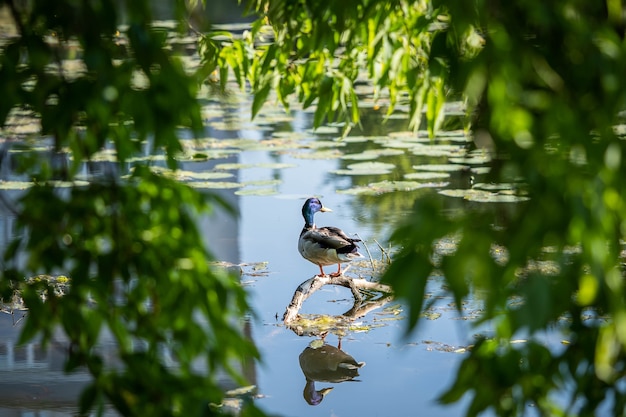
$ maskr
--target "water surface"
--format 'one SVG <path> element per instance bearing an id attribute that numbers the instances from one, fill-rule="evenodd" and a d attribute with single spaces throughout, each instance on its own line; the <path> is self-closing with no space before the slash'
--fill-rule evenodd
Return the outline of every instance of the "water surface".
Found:
<path id="1" fill-rule="evenodd" d="M 330 329 L 325 341 L 336 348 L 340 341 L 342 350 L 366 365 L 358 370 L 359 376 L 346 382 L 315 382 L 316 389 L 333 388 L 318 405 L 310 405 L 303 396 L 306 382 L 298 357 L 318 336 L 300 336 L 282 324 L 282 316 L 298 285 L 318 272 L 318 267 L 299 257 L 297 241 L 303 222 L 300 209 L 306 198 L 317 195 L 333 212 L 317 214 L 316 224 L 338 226 L 349 234 L 358 234 L 375 260 L 384 258 L 379 245 L 387 249 L 387 238 L 397 223 L 406 219 L 416 198 L 442 198 L 448 211 L 464 210 L 473 204 L 462 198 L 441 196 L 438 190 L 466 189 L 481 178 L 481 170 L 473 170 L 454 159 L 463 158 L 473 146 L 459 129 L 458 112 L 446 122 L 447 133 L 432 141 L 407 129 L 407 119 L 401 108 L 385 123 L 382 117 L 386 109 L 373 106 L 366 91 L 363 96 L 364 114 L 361 126 L 355 127 L 347 138 L 340 138 L 341 126 L 329 125 L 312 132 L 312 110 L 297 109 L 288 116 L 271 98 L 255 121 L 250 121 L 250 99 L 232 87 L 228 95 L 220 96 L 204 90 L 205 137 L 198 142 L 185 138 L 186 144 L 196 152 L 206 153 L 210 158 L 199 161 L 181 158 L 181 169 L 196 173 L 219 172 L 233 174 L 224 180 L 244 186 L 213 187 L 205 192 L 217 192 L 236 208 L 240 216 L 233 218 L 221 212 L 197 220 L 208 246 L 218 260 L 243 266 L 242 282 L 248 292 L 254 313 L 248 321 L 249 333 L 261 352 L 262 362 L 245 371 L 259 392 L 258 405 L 268 412 L 284 416 L 459 416 L 463 404 L 442 408 L 435 400 L 449 384 L 475 332 L 464 318 L 458 316 L 450 299 L 442 297 L 435 312 L 422 321 L 417 331 L 406 334 L 406 308 L 395 300 L 352 322 L 353 329 Z M 63 374 L 66 346 L 62 333 L 45 350 L 35 343 L 16 346 L 22 316 L 0 315 L 0 416 L 63 415 L 74 412 L 76 395 L 88 380 L 88 374 Z M 327 286 L 303 303 L 302 315 L 339 315 L 353 307 L 352 293 L 346 288 Z M 360 194 L 357 187 L 407 180 L 406 174 L 421 175 L 426 171 L 441 174 L 430 179 L 417 180 L 421 185 L 411 191 L 381 191 Z M 104 152 L 101 158 L 81 171 L 85 179 L 109 173 L 124 174 Z M 14 234 L 14 217 L 5 206 L 0 206 L 0 246 L 4 247 Z M 392 164 L 388 171 L 353 175 L 354 164 L 369 162 Z M 28 180 L 13 173 L 9 163 L 0 167 L 2 181 Z M 434 276 L 428 287 L 430 297 L 443 294 L 439 278 Z M 347 275 L 377 280 L 366 268 L 352 268 Z M 508 203 L 482 205 L 486 209 L 506 213 Z M 21 191 L 0 190 L 8 202 L 16 199 Z M 363 153 L 382 151 L 383 155 L 371 159 L 363 158 Z M 252 264 L 264 264 L 252 274 Z M 222 157 L 215 157 L 215 150 L 225 151 Z M 154 166 L 164 166 L 164 162 L 156 159 Z M 181 137 L 188 138 L 190 133 L 181 131 Z M 486 160 L 475 165 L 485 167 Z"/>

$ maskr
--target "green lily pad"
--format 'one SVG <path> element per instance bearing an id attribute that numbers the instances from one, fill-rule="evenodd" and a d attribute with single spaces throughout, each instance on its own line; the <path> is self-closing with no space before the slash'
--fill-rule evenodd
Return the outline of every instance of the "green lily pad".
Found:
<path id="1" fill-rule="evenodd" d="M 528 201 L 529 197 L 510 194 L 494 193 L 485 190 L 469 189 L 447 189 L 439 191 L 440 194 L 451 197 L 462 198 L 469 201 L 478 202 L 494 203 L 497 202 L 517 202 Z"/>
<path id="2" fill-rule="evenodd" d="M 376 143 L 387 148 L 394 148 L 409 149 L 414 147 L 419 144 L 420 141 L 416 138 L 412 138 L 411 140 L 405 139 L 402 140 L 390 138 L 385 138 L 383 139 L 375 140 L 375 144 Z"/>
<path id="3" fill-rule="evenodd" d="M 80 186 L 81 187 L 88 186 L 89 182 L 83 180 L 69 181 L 60 181 L 55 180 L 47 182 L 47 184 L 51 185 L 56 188 L 65 188 L 76 187 Z"/>
<path id="4" fill-rule="evenodd" d="M 318 140 L 307 143 L 307 147 L 314 149 L 328 148 L 332 148 L 343 147 L 347 145 L 345 144 L 347 143 L 338 141 L 332 140 Z"/>
<path id="5" fill-rule="evenodd" d="M 176 155 L 175 159 L 179 161 L 205 161 L 211 159 L 220 159 L 232 156 L 237 154 L 242 151 L 238 149 L 198 149 L 192 152 L 186 152 Z"/>
<path id="6" fill-rule="evenodd" d="M 333 126 L 321 126 L 315 129 L 311 129 L 307 130 L 307 133 L 316 134 L 338 134 L 340 130 L 339 127 Z"/>
<path id="7" fill-rule="evenodd" d="M 0 181 L 0 189 L 5 190 L 24 190 L 29 188 L 33 186 L 34 184 L 33 182 L 23 181 Z"/>
<path id="8" fill-rule="evenodd" d="M 362 143 L 370 141 L 377 141 L 382 140 L 388 138 L 385 136 L 348 136 L 340 140 L 344 141 L 342 142 L 351 143 Z"/>
<path id="9" fill-rule="evenodd" d="M 117 153 L 115 149 L 105 149 L 91 155 L 90 161 L 95 162 L 118 162 Z M 74 156 L 70 154 L 69 156 L 70 160 L 74 160 Z"/>
<path id="10" fill-rule="evenodd" d="M 234 175 L 230 173 L 220 172 L 202 172 L 184 171 L 180 171 L 178 175 L 182 175 L 186 178 L 193 180 L 211 180 L 228 178 Z"/>
<path id="11" fill-rule="evenodd" d="M 224 131 L 232 131 L 242 129 L 249 130 L 262 131 L 266 131 L 271 130 L 271 128 L 259 125 L 247 123 L 242 126 L 242 121 L 225 120 L 223 121 L 212 121 L 208 123 L 211 128 Z"/>
<path id="12" fill-rule="evenodd" d="M 508 183 L 477 183 L 472 187 L 475 189 L 479 189 L 489 191 L 512 191 L 517 190 L 520 186 L 520 184 Z"/>
<path id="13" fill-rule="evenodd" d="M 337 190 L 337 193 L 341 194 L 358 195 L 375 195 L 389 192 L 400 191 L 411 191 L 423 188 L 433 188 L 446 186 L 448 183 L 444 182 L 438 183 L 424 183 L 412 181 L 381 181 L 383 182 L 372 183 L 365 186 L 357 186 L 349 189 L 341 190 Z"/>
<path id="14" fill-rule="evenodd" d="M 238 32 L 242 31 L 247 30 L 250 28 L 250 24 L 245 22 L 243 23 L 219 23 L 212 24 L 212 28 L 216 30 L 222 30 L 230 32 Z"/>
<path id="15" fill-rule="evenodd" d="M 321 334 L 323 332 L 333 332 L 343 328 L 347 328 L 352 322 L 341 316 L 320 315 L 314 314 L 299 314 L 297 318 L 293 323 L 295 324 L 305 332 L 317 334 Z"/>
<path id="16" fill-rule="evenodd" d="M 208 180 L 221 179 L 228 178 L 234 175 L 230 173 L 220 172 L 197 172 L 182 170 L 172 170 L 162 167 L 157 167 L 155 166 L 150 169 L 156 173 L 167 177 L 173 179 L 180 181 L 203 180 Z"/>
<path id="17" fill-rule="evenodd" d="M 35 182 L 25 181 L 0 181 L 0 190 L 24 190 L 29 188 L 35 185 Z M 81 187 L 89 185 L 89 182 L 83 180 L 67 181 L 60 181 L 55 180 L 44 183 L 56 188 L 60 188 Z"/>
<path id="18" fill-rule="evenodd" d="M 219 144 L 223 147 L 231 147 L 241 149 L 243 150 L 256 149 L 258 145 L 259 141 L 252 139 L 248 139 L 239 138 L 235 139 L 230 139 L 225 142 L 219 139 Z"/>
<path id="19" fill-rule="evenodd" d="M 422 317 L 427 319 L 430 320 L 435 320 L 441 317 L 442 313 L 433 311 L 424 311 L 421 315 Z"/>
<path id="20" fill-rule="evenodd" d="M 221 117 L 223 113 L 223 110 L 218 105 L 214 104 L 209 104 L 207 105 L 206 105 L 201 108 L 201 112 L 204 119 L 217 119 Z"/>
<path id="21" fill-rule="evenodd" d="M 274 188 L 254 188 L 252 189 L 247 189 L 235 191 L 235 193 L 234 194 L 242 196 L 265 196 L 274 195 L 278 194 L 278 191 Z"/>
<path id="22" fill-rule="evenodd" d="M 254 167 L 254 164 L 232 163 L 224 163 L 220 164 L 216 164 L 215 169 L 220 170 L 236 170 L 252 168 Z"/>
<path id="23" fill-rule="evenodd" d="M 471 172 L 478 175 L 484 174 L 488 174 L 491 170 L 491 167 L 485 166 L 483 167 L 475 167 L 471 168 Z"/>
<path id="24" fill-rule="evenodd" d="M 466 131 L 462 129 L 457 129 L 459 130 L 438 131 L 436 137 L 439 138 L 465 138 L 463 139 L 469 138 L 469 137 Z M 424 131 L 419 133 L 422 134 L 426 136 L 428 135 L 428 131 Z"/>
<path id="25" fill-rule="evenodd" d="M 466 152 L 462 146 L 450 145 L 415 145 L 409 149 L 413 155 L 420 156 L 446 157 L 462 155 Z"/>
<path id="26" fill-rule="evenodd" d="M 287 168 L 291 168 L 296 166 L 295 164 L 279 163 L 264 163 L 254 164 L 232 163 L 223 163 L 215 166 L 215 169 L 220 170 L 237 170 L 255 168 L 280 169 Z"/>
<path id="27" fill-rule="evenodd" d="M 342 153 L 336 149 L 327 149 L 323 150 L 309 152 L 301 152 L 290 155 L 295 158 L 302 159 L 318 160 L 327 159 L 336 159 L 341 157 Z"/>
<path id="28" fill-rule="evenodd" d="M 50 150 L 50 147 L 44 146 L 26 146 L 24 147 L 15 147 L 8 150 L 8 153 L 13 154 L 27 153 L 40 152 L 46 152 Z"/>
<path id="29" fill-rule="evenodd" d="M 330 171 L 331 174 L 340 175 L 349 175 L 353 176 L 366 175 L 385 175 L 390 173 L 390 171 L 386 170 L 381 170 L 375 171 L 377 170 L 367 171 L 363 170 L 359 170 L 341 169 L 343 170 L 338 170 Z"/>
<path id="30" fill-rule="evenodd" d="M 404 151 L 399 149 L 371 149 L 357 154 L 347 154 L 342 156 L 342 159 L 349 160 L 372 160 L 376 159 L 381 156 L 391 156 L 400 155 L 404 154 Z"/>
<path id="31" fill-rule="evenodd" d="M 411 131 L 397 131 L 395 132 L 390 132 L 388 136 L 392 138 L 410 138 L 417 139 L 418 137 L 415 132 Z"/>
<path id="32" fill-rule="evenodd" d="M 242 183 L 232 182 L 224 182 L 202 181 L 198 181 L 194 182 L 189 182 L 188 185 L 193 188 L 202 189 L 227 189 L 238 188 L 242 187 Z"/>
<path id="33" fill-rule="evenodd" d="M 298 166 L 299 165 L 293 164 L 289 164 L 282 162 L 264 162 L 260 164 L 255 165 L 259 168 L 276 169 L 294 168 Z"/>
<path id="34" fill-rule="evenodd" d="M 469 169 L 469 166 L 458 164 L 429 164 L 425 165 L 414 165 L 413 168 L 417 170 L 423 171 L 450 172 L 459 171 Z"/>
<path id="35" fill-rule="evenodd" d="M 263 140 L 258 142 L 258 147 L 254 150 L 269 151 L 275 152 L 278 151 L 282 151 L 291 149 L 295 149 L 304 148 L 305 146 L 302 142 L 303 139 L 299 139 L 292 137 L 288 138 L 280 137 L 271 137 L 273 138 Z"/>
<path id="36" fill-rule="evenodd" d="M 130 163 L 143 162 L 156 162 L 165 161 L 166 157 L 166 156 L 161 154 L 159 155 L 147 155 L 143 156 L 133 157 L 127 159 L 126 162 Z"/>
<path id="37" fill-rule="evenodd" d="M 339 175 L 380 175 L 389 174 L 394 167 L 395 169 L 395 165 L 393 164 L 378 162 L 362 162 L 348 165 L 347 169 L 331 171 L 331 173 Z"/>
<path id="38" fill-rule="evenodd" d="M 283 181 L 279 179 L 268 179 L 266 180 L 258 180 L 248 181 L 241 183 L 244 186 L 261 186 L 278 185 Z"/>
<path id="39" fill-rule="evenodd" d="M 265 124 L 274 125 L 280 123 L 289 123 L 293 121 L 294 117 L 288 113 L 282 112 L 274 112 L 270 113 L 260 112 L 256 121 L 256 123 L 261 124 Z"/>
<path id="40" fill-rule="evenodd" d="M 352 170 L 360 170 L 381 169 L 392 169 L 396 167 L 396 164 L 377 162 L 359 162 L 361 163 L 356 163 L 348 165 L 347 167 Z"/>
<path id="41" fill-rule="evenodd" d="M 450 177 L 450 173 L 446 172 L 430 172 L 422 172 L 408 173 L 404 175 L 404 179 L 409 180 L 429 180 L 442 179 L 446 179 Z"/>
<path id="42" fill-rule="evenodd" d="M 288 139 L 293 140 L 295 141 L 304 139 L 308 137 L 311 137 L 311 135 L 303 132 L 281 131 L 276 131 L 272 133 L 272 138 L 284 139 Z"/>
<path id="43" fill-rule="evenodd" d="M 449 158 L 449 162 L 453 163 L 471 165 L 481 165 L 489 163 L 491 161 L 491 157 L 487 154 L 474 154 L 472 155 L 468 155 L 464 157 L 457 157 Z"/>

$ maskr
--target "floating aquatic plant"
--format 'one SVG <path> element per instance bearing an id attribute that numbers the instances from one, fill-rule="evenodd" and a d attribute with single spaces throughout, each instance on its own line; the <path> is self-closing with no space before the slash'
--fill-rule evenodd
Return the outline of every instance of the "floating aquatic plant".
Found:
<path id="1" fill-rule="evenodd" d="M 413 181 L 383 181 L 381 182 L 371 183 L 364 186 L 357 186 L 349 189 L 341 190 L 337 190 L 337 193 L 341 194 L 360 195 L 373 195 L 397 191 L 411 191 L 423 188 L 432 188 L 443 187 L 447 185 L 447 182 L 430 183 L 425 183 Z"/>
<path id="2" fill-rule="evenodd" d="M 244 196 L 267 196 L 274 195 L 278 194 L 278 191 L 274 188 L 255 188 L 251 189 L 246 189 L 235 191 L 236 196 L 237 195 Z"/>
<path id="3" fill-rule="evenodd" d="M 429 180 L 442 179 L 446 179 L 450 177 L 450 172 L 439 172 L 423 171 L 425 172 L 420 172 L 408 173 L 404 175 L 404 179 L 409 180 Z"/>
<path id="4" fill-rule="evenodd" d="M 395 168 L 394 164 L 378 162 L 362 162 L 348 165 L 346 169 L 331 171 L 331 173 L 338 175 L 382 175 L 391 173 L 391 170 Z"/>
<path id="5" fill-rule="evenodd" d="M 369 149 L 360 153 L 350 154 L 343 155 L 341 158 L 347 160 L 373 160 L 378 158 L 382 156 L 393 156 L 400 155 L 404 154 L 404 151 L 399 149 Z"/>
<path id="6" fill-rule="evenodd" d="M 508 202 L 506 203 L 528 201 L 530 198 L 526 196 L 522 196 L 505 193 L 497 193 L 476 189 L 448 189 L 439 191 L 440 194 L 451 197 L 462 198 L 469 201 L 489 203 Z"/>
<path id="7" fill-rule="evenodd" d="M 417 170 L 423 171 L 427 171 L 446 172 L 459 171 L 469 169 L 469 166 L 458 164 L 425 164 L 423 165 L 414 165 L 413 168 Z"/>

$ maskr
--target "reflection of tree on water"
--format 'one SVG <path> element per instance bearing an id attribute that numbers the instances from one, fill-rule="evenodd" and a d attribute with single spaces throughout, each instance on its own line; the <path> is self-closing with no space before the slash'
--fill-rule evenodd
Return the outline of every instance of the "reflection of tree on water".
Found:
<path id="1" fill-rule="evenodd" d="M 364 366 L 366 362 L 358 362 L 351 356 L 341 350 L 341 341 L 340 339 L 337 348 L 326 343 L 324 339 L 326 335 L 325 333 L 322 338 L 312 341 L 299 356 L 299 362 L 306 379 L 306 384 L 303 393 L 303 395 L 308 404 L 317 406 L 334 387 L 327 387 L 317 390 L 315 386 L 315 382 L 319 382 L 338 383 L 348 381 L 357 381 L 353 379 L 359 376 L 358 369 Z"/>

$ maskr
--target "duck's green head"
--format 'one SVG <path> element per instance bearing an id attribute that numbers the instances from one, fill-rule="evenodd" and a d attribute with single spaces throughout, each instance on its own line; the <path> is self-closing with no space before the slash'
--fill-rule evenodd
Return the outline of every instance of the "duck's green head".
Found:
<path id="1" fill-rule="evenodd" d="M 318 198 L 308 198 L 302 208 L 302 214 L 305 220 L 307 226 L 312 226 L 314 223 L 314 217 L 315 213 L 320 212 L 329 212 L 333 210 L 323 206 L 321 202 Z"/>

